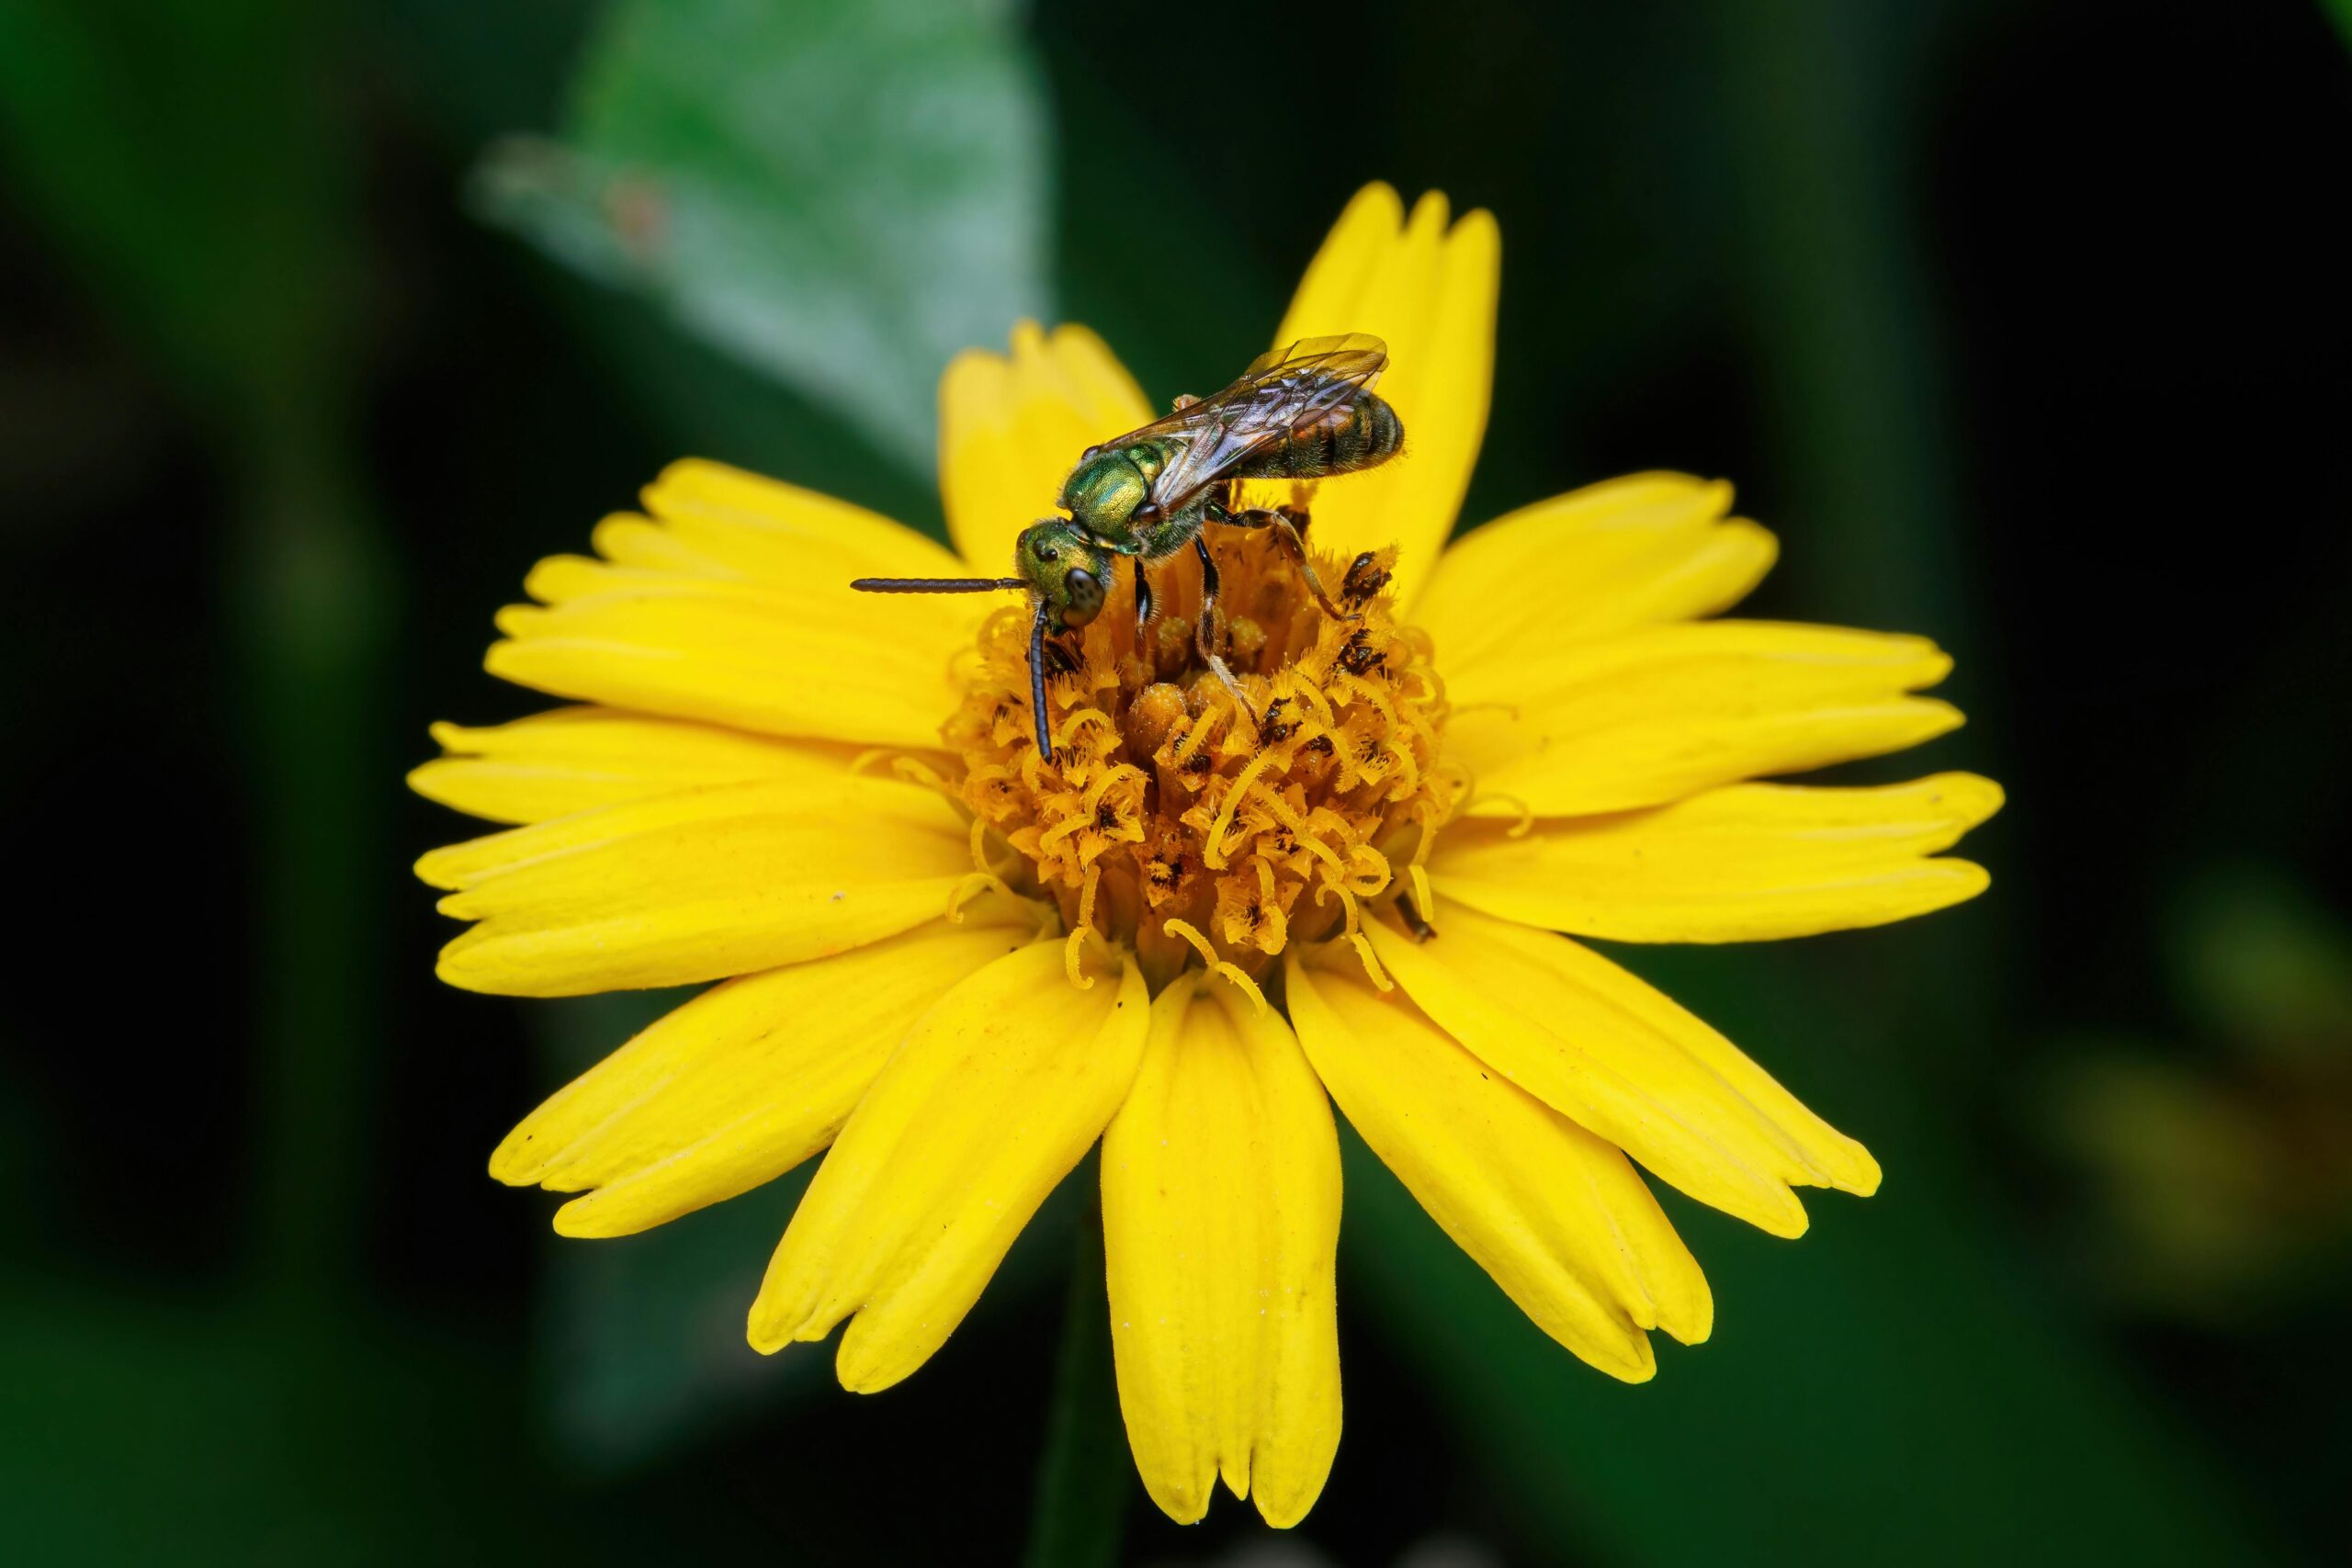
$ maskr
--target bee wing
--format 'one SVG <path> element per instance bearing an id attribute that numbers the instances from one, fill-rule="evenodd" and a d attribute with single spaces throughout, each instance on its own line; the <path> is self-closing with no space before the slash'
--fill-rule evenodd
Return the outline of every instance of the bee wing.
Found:
<path id="1" fill-rule="evenodd" d="M 1200 492 L 1302 426 L 1309 426 L 1375 383 L 1386 364 L 1385 345 L 1377 337 L 1358 333 L 1305 339 L 1261 355 L 1236 381 L 1219 392 L 1139 429 L 1120 441 L 1159 440 L 1179 446 L 1152 486 L 1152 500 L 1171 513 L 1192 502 Z"/>
<path id="2" fill-rule="evenodd" d="M 1385 343 L 1371 334 L 1354 333 L 1299 340 L 1257 357 L 1235 381 L 1213 396 L 1198 400 L 1135 430 L 1098 445 L 1097 450 L 1141 441 L 1190 435 L 1235 405 L 1262 402 L 1267 393 L 1295 380 L 1327 378 L 1335 397 L 1374 385 L 1386 364 Z"/>
<path id="3" fill-rule="evenodd" d="M 1237 387 L 1272 375 L 1292 373 L 1303 368 L 1320 367 L 1336 376 L 1359 378 L 1354 384 L 1368 388 L 1376 380 L 1387 359 L 1385 341 L 1370 333 L 1348 333 L 1302 339 L 1269 351 L 1251 362 L 1236 383 Z"/>

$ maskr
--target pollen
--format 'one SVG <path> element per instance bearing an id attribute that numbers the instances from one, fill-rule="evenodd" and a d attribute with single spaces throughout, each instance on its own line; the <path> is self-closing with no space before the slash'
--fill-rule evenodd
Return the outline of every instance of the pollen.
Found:
<path id="1" fill-rule="evenodd" d="M 1378 979 L 1360 928 L 1369 909 L 1411 891 L 1413 868 L 1467 787 L 1440 761 L 1447 704 L 1425 634 L 1397 622 L 1388 587 L 1393 551 L 1316 559 L 1322 581 L 1338 584 L 1341 619 L 1317 606 L 1295 562 L 1265 533 L 1210 529 L 1222 586 L 1216 641 L 1249 705 L 1240 708 L 1208 668 L 1196 632 L 1200 573 L 1189 556 L 1152 569 L 1156 617 L 1137 633 L 1128 571 L 1094 622 L 1048 652 L 1047 711 L 1054 758 L 1038 755 L 1028 703 L 1027 608 L 1010 605 L 982 625 L 973 654 L 958 663 L 963 699 L 942 733 L 964 771 L 953 787 L 976 817 L 976 854 L 988 876 L 1057 906 L 1075 951 L 1092 935 L 1132 948 L 1155 991 L 1194 963 L 1250 984 L 1263 980 L 1289 943 L 1349 937 Z"/>

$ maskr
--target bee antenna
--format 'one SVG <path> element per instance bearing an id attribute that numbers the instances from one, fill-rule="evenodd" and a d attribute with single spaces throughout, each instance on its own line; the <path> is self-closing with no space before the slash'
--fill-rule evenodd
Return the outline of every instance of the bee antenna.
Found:
<path id="1" fill-rule="evenodd" d="M 854 580 L 849 584 L 854 590 L 881 593 L 959 593 L 989 592 L 1028 587 L 1024 579 L 1017 577 L 1001 578 L 933 579 L 864 578 Z"/>

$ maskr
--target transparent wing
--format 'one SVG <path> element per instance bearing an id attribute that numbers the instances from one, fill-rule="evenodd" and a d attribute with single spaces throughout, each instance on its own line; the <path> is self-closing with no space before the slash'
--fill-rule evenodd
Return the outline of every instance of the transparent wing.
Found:
<path id="1" fill-rule="evenodd" d="M 1375 384 L 1387 361 L 1385 343 L 1366 333 L 1307 338 L 1261 355 L 1236 381 L 1219 392 L 1105 445 L 1112 446 L 1148 440 L 1164 442 L 1178 448 L 1152 486 L 1152 500 L 1171 513 L 1301 426 L 1310 426 Z"/>
<path id="2" fill-rule="evenodd" d="M 1189 434 L 1207 420 L 1235 406 L 1263 402 L 1265 394 L 1295 380 L 1328 379 L 1344 396 L 1347 391 L 1374 386 L 1386 365 L 1385 343 L 1372 334 L 1352 333 L 1304 339 L 1260 355 L 1233 383 L 1218 392 L 1100 446 L 1103 446 Z"/>
<path id="3" fill-rule="evenodd" d="M 1357 378 L 1355 385 L 1368 387 L 1375 380 L 1386 363 L 1386 346 L 1381 338 L 1368 333 L 1349 333 L 1302 339 L 1265 353 L 1250 363 L 1235 384 L 1237 388 L 1274 375 L 1290 373 L 1304 368 L 1319 367 L 1333 375 Z"/>

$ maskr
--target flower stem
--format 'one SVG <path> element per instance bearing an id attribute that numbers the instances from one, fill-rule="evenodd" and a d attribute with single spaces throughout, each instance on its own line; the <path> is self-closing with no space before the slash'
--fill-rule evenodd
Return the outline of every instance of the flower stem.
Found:
<path id="1" fill-rule="evenodd" d="M 1101 1209 L 1090 1192 L 1080 1221 L 1046 1440 L 1040 1464 L 1029 1540 L 1022 1560 L 1024 1568 L 1106 1568 L 1117 1562 L 1133 1475 L 1118 1413 L 1110 1335 Z"/>

